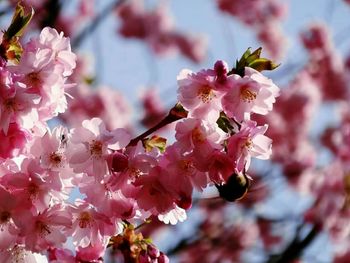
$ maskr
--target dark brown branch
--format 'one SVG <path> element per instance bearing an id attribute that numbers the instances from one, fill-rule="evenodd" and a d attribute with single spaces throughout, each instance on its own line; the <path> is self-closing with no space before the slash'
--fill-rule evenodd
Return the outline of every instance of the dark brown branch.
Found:
<path id="1" fill-rule="evenodd" d="M 318 225 L 314 225 L 313 227 L 307 235 L 301 240 L 299 240 L 299 237 L 301 226 L 298 230 L 294 239 L 293 240 L 281 255 L 272 255 L 266 263 L 290 263 L 299 258 L 303 252 L 313 241 L 317 236 L 319 232 L 320 228 Z"/>

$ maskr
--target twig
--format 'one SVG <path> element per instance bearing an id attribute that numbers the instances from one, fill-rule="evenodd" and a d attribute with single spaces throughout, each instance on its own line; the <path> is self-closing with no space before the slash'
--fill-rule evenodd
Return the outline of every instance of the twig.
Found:
<path id="1" fill-rule="evenodd" d="M 131 140 L 127 147 L 130 146 L 134 146 L 138 143 L 137 142 L 145 138 L 156 131 L 165 126 L 171 123 L 186 117 L 188 112 L 184 109 L 182 107 L 180 104 L 176 104 L 169 112 L 169 114 L 162 120 L 157 124 L 151 128 L 135 138 Z"/>
<path id="2" fill-rule="evenodd" d="M 90 25 L 86 27 L 74 38 L 72 42 L 72 46 L 73 48 L 77 48 L 82 42 L 85 38 L 95 30 L 96 30 L 99 25 L 113 10 L 127 0 L 114 0 L 101 11 L 93 20 L 90 24 Z"/>

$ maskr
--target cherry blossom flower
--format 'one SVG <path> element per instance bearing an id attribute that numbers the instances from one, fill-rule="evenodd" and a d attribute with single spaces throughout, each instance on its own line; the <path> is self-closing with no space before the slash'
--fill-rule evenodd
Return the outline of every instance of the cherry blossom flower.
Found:
<path id="1" fill-rule="evenodd" d="M 1 140 L 0 149 L 0 157 L 5 158 L 10 158 L 19 155 L 25 147 L 26 143 L 32 138 L 31 134 L 20 126 L 17 122 L 13 122 L 9 124 L 8 130 L 6 135 L 2 129 L 0 132 L 0 142 Z"/>
<path id="2" fill-rule="evenodd" d="M 220 101 L 222 94 L 217 89 L 215 85 L 216 76 L 216 72 L 212 70 L 204 70 L 197 73 L 185 69 L 180 72 L 177 78 L 178 83 L 179 87 L 178 92 L 178 99 L 181 104 L 188 110 L 191 117 L 203 119 L 207 119 L 214 122 L 219 118 L 219 114 L 222 109 Z"/>
<path id="3" fill-rule="evenodd" d="M 1 183 L 9 189 L 14 192 L 23 200 L 30 200 L 34 206 L 32 210 L 36 211 L 37 210 L 41 211 L 48 207 L 54 192 L 60 196 L 61 184 L 54 181 L 50 181 L 47 177 L 47 175 L 43 169 L 40 166 L 35 159 L 25 159 L 22 163 L 21 167 L 21 171 L 12 173 L 8 173 L 1 177 Z M 58 198 L 62 200 L 62 197 Z"/>
<path id="4" fill-rule="evenodd" d="M 52 132 L 49 129 L 43 137 L 36 138 L 36 139 L 31 148 L 31 154 L 40 159 L 40 163 L 43 168 L 48 169 L 52 171 L 59 171 L 63 169 L 67 164 L 67 160 L 65 152 L 66 150 L 68 138 L 68 132 L 65 128 L 61 127 L 55 127 Z"/>
<path id="5" fill-rule="evenodd" d="M 200 157 L 207 156 L 215 149 L 223 149 L 222 143 L 227 136 L 216 124 L 212 124 L 198 119 L 188 118 L 178 123 L 175 128 L 176 132 L 175 136 L 177 140 L 179 146 L 182 150 L 186 152 L 190 152 L 195 149 L 195 154 L 198 155 L 198 160 Z"/>
<path id="6" fill-rule="evenodd" d="M 8 131 L 11 122 L 16 122 L 20 123 L 23 128 L 29 129 L 33 127 L 35 122 L 38 118 L 37 111 L 35 110 L 35 106 L 38 102 L 39 97 L 33 94 L 28 93 L 24 86 L 19 83 L 15 84 L 11 84 L 11 80 L 6 80 L 7 76 L 2 76 L 1 80 L 2 84 L 0 88 L 0 128 L 6 135 Z"/>
<path id="7" fill-rule="evenodd" d="M 265 77 L 260 73 L 252 68 L 246 67 L 245 70 L 245 75 L 242 79 L 239 75 L 233 75 L 230 77 L 231 87 L 223 97 L 222 100 L 223 109 L 228 116 L 234 118 L 238 121 L 244 120 L 247 114 L 254 113 L 265 115 L 271 110 L 276 97 L 279 95 L 279 88 L 269 79 Z"/>
<path id="8" fill-rule="evenodd" d="M 140 189 L 136 197 L 137 203 L 140 208 L 146 211 L 150 211 L 155 215 L 167 212 L 175 207 L 174 200 L 177 199 L 177 195 L 174 191 L 168 174 L 166 170 L 159 166 L 155 166 L 150 172 L 147 176 L 142 176 L 137 179 L 134 184 L 140 187 Z"/>
<path id="9" fill-rule="evenodd" d="M 75 59 L 76 61 L 76 56 L 71 50 L 69 38 L 64 37 L 62 32 L 59 34 L 56 30 L 52 28 L 46 27 L 41 32 L 38 41 L 33 43 L 33 39 L 29 44 L 29 46 L 37 46 L 42 49 L 48 48 L 54 52 L 54 59 L 60 64 L 64 67 L 63 76 L 66 77 L 72 74 L 72 70 L 75 68 L 76 64 Z"/>
<path id="10" fill-rule="evenodd" d="M 29 207 L 24 200 L 19 197 L 14 193 L 10 192 L 1 186 L 0 187 L 0 251 L 11 247 L 16 244 L 17 239 L 19 231 L 14 224 L 13 219 L 16 215 L 16 211 L 22 209 L 26 209 Z M 24 202 L 20 205 L 21 200 Z"/>
<path id="11" fill-rule="evenodd" d="M 66 228 L 70 228 L 72 223 L 71 220 L 71 216 L 68 212 L 63 206 L 57 204 L 47 209 L 46 209 L 40 213 L 36 213 L 32 214 L 31 212 L 25 211 L 22 212 L 20 217 L 17 217 L 15 223 L 20 229 L 20 235 L 23 236 L 26 247 L 32 251 L 36 252 L 40 252 L 45 249 L 51 246 L 57 247 L 61 247 L 66 240 L 66 235 L 64 235 L 62 230 Z"/>
<path id="12" fill-rule="evenodd" d="M 95 208 L 87 203 L 77 200 L 76 202 L 76 206 L 69 207 L 69 211 L 73 218 L 72 223 L 72 227 L 69 229 L 67 229 L 66 235 L 72 236 L 73 242 L 76 246 L 87 247 L 91 244 L 93 246 L 103 244 L 107 244 L 109 237 L 118 234 L 118 229 L 116 224 L 112 222 L 110 218 L 105 215 L 101 213 L 97 212 Z"/>
<path id="13" fill-rule="evenodd" d="M 70 152 L 72 153 L 69 157 L 69 163 L 74 172 L 85 172 L 96 177 L 98 179 L 102 179 L 107 172 L 107 165 L 106 158 L 110 150 L 108 149 L 115 150 L 120 149 L 127 145 L 130 138 L 127 132 L 123 129 L 117 129 L 111 132 L 107 131 L 104 126 L 101 119 L 95 118 L 91 120 L 84 120 L 81 127 L 77 128 L 72 131 L 71 145 Z"/>
<path id="14" fill-rule="evenodd" d="M 262 134 L 264 134 L 268 128 L 267 125 L 263 126 L 257 126 L 257 123 L 253 121 L 246 121 L 242 123 L 240 131 L 229 138 L 227 146 L 228 150 L 228 155 L 235 160 L 236 167 L 239 171 L 243 171 L 244 169 L 248 169 L 252 157 L 265 160 L 269 158 L 272 152 L 271 147 L 272 140 Z"/>

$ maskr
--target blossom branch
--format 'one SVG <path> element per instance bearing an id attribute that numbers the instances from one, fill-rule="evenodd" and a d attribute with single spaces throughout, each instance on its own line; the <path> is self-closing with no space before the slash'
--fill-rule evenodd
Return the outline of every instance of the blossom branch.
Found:
<path id="1" fill-rule="evenodd" d="M 128 146 L 134 146 L 138 143 L 137 142 L 145 138 L 154 132 L 171 123 L 181 119 L 187 117 L 187 112 L 185 109 L 184 110 L 180 104 L 176 104 L 169 112 L 169 114 L 162 120 L 157 124 L 151 128 L 135 138 L 131 140 Z"/>

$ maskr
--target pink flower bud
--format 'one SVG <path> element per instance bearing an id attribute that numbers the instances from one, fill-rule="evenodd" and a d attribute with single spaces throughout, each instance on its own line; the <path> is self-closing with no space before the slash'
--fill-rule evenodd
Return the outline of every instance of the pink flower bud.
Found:
<path id="1" fill-rule="evenodd" d="M 153 259 L 158 258 L 160 256 L 160 252 L 156 247 L 152 245 L 148 245 L 147 250 L 147 252 L 150 258 L 151 257 Z"/>
<path id="2" fill-rule="evenodd" d="M 169 263 L 170 261 L 168 257 L 162 252 L 160 252 L 160 256 L 158 258 L 158 263 Z"/>
<path id="3" fill-rule="evenodd" d="M 214 64 L 214 69 L 217 75 L 218 76 L 220 77 L 225 75 L 227 74 L 229 70 L 228 65 L 225 61 L 219 60 Z"/>
<path id="4" fill-rule="evenodd" d="M 139 253 L 138 262 L 141 263 L 149 263 L 151 262 L 151 258 L 150 257 L 146 252 L 147 251 L 141 251 L 140 255 Z"/>
<path id="5" fill-rule="evenodd" d="M 192 200 L 191 196 L 181 196 L 180 200 L 179 200 L 176 202 L 177 206 L 186 210 L 190 209 L 192 205 Z"/>
<path id="6" fill-rule="evenodd" d="M 113 172 L 121 172 L 125 170 L 128 166 L 128 158 L 126 155 L 119 152 L 115 152 L 112 157 L 112 159 L 111 168 Z"/>

